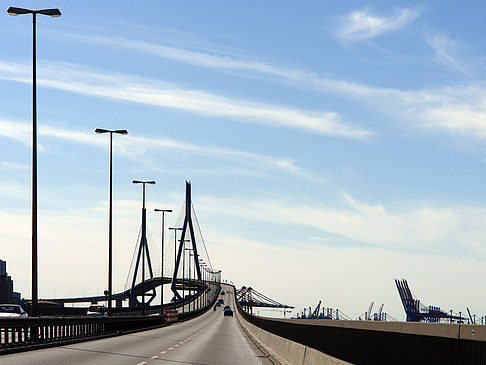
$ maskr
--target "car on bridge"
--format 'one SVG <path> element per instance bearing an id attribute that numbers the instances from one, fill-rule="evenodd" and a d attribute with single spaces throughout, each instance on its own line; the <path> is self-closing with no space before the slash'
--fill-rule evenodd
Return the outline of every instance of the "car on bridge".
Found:
<path id="1" fill-rule="evenodd" d="M 88 309 L 87 314 L 88 316 L 92 316 L 96 317 L 101 316 L 106 316 L 107 314 L 107 308 L 103 305 L 91 305 Z"/>
<path id="2" fill-rule="evenodd" d="M 233 312 L 229 305 L 225 306 L 223 312 L 224 316 L 229 316 L 233 317 Z"/>
<path id="3" fill-rule="evenodd" d="M 0 318 L 23 318 L 28 317 L 28 315 L 20 305 L 10 304 L 0 304 Z"/>
<path id="4" fill-rule="evenodd" d="M 217 303 L 221 304 L 219 305 L 224 304 L 224 299 L 220 298 L 221 299 L 218 299 Z"/>

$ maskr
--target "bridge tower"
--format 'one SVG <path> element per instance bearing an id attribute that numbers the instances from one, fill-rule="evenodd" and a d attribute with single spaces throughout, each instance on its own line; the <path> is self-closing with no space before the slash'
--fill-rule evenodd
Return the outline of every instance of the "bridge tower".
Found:
<path id="1" fill-rule="evenodd" d="M 132 282 L 129 299 L 129 307 L 137 307 L 142 305 L 136 296 L 140 295 L 147 295 L 144 285 L 145 280 L 150 279 L 154 277 L 146 233 L 146 209 L 143 205 L 142 212 L 142 223 L 140 243 L 138 249 L 136 262 Z M 147 267 L 149 276 L 140 284 L 136 284 L 137 273 L 140 267 L 144 277 L 145 275 L 145 267 Z M 155 287 L 148 292 L 149 300 L 145 301 L 145 305 L 150 305 L 156 295 Z"/>
<path id="2" fill-rule="evenodd" d="M 177 276 L 178 272 L 181 262 L 181 257 L 184 253 L 186 233 L 189 233 L 190 242 L 192 246 L 193 253 L 194 253 L 193 257 L 195 262 L 196 277 L 197 281 L 202 279 L 198 253 L 192 218 L 191 182 L 186 181 L 186 189 L 185 212 L 185 216 L 181 234 L 179 242 L 179 246 L 177 250 L 177 255 L 172 281 L 171 289 L 177 299 L 182 299 L 182 297 L 179 293 L 180 287 L 177 286 Z"/>

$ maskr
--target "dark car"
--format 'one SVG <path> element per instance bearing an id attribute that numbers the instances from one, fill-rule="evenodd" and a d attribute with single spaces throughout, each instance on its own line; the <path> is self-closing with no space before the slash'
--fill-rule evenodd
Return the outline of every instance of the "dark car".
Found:
<path id="1" fill-rule="evenodd" d="M 219 298 L 217 303 L 224 304 L 224 299 L 220 298 L 220 300 Z"/>
<path id="2" fill-rule="evenodd" d="M 221 295 L 225 295 L 225 292 L 223 291 L 221 291 Z"/>
<path id="3" fill-rule="evenodd" d="M 226 306 L 223 311 L 224 315 L 225 316 L 229 316 L 233 317 L 233 313 L 232 309 L 228 306 Z"/>
<path id="4" fill-rule="evenodd" d="M 93 317 L 106 316 L 107 314 L 107 310 L 105 306 L 103 305 L 91 305 L 88 310 L 87 313 L 88 316 L 95 316 Z"/>

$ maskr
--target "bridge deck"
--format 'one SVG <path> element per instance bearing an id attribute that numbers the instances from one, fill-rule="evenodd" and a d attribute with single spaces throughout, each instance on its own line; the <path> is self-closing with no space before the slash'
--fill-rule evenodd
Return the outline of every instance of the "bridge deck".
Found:
<path id="1" fill-rule="evenodd" d="M 211 310 L 199 317 L 182 323 L 177 323 L 167 327 L 127 335 L 52 348 L 2 356 L 1 361 L 6 364 L 23 364 L 27 365 L 52 364 L 125 364 L 127 365 L 171 363 L 191 364 L 238 365 L 268 365 L 272 364 L 247 337 L 240 327 L 236 319 L 232 317 L 224 317 L 221 308 L 216 311 Z M 234 308 L 232 292 L 224 287 L 227 294 L 223 296 L 224 300 Z"/>

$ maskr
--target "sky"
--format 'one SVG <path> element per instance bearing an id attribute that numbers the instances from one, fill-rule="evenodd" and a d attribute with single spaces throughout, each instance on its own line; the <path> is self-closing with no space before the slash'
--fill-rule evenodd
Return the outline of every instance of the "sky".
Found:
<path id="1" fill-rule="evenodd" d="M 127 136 L 114 135 L 113 154 L 114 232 L 114 291 L 124 290 L 141 222 L 141 186 L 130 183 L 134 179 L 154 179 L 157 185 L 147 186 L 148 231 L 155 263 L 160 266 L 160 216 L 153 212 L 154 208 L 175 210 L 166 216 L 166 228 L 179 224 L 186 180 L 191 181 L 193 204 L 212 266 L 238 287 L 250 286 L 277 301 L 297 307 L 293 313 L 322 301 L 324 306 L 338 309 L 353 319 L 363 314 L 372 301 L 398 321 L 406 318 L 393 279 L 406 278 L 414 294 L 425 304 L 485 316 L 486 294 L 481 290 L 486 271 L 486 108 L 484 2 L 424 1 L 420 2 L 356 1 L 246 1 L 242 3 L 222 1 L 145 1 L 142 5 L 129 1 L 20 1 L 3 3 L 0 25 L 0 259 L 5 260 L 16 290 L 29 299 L 31 286 L 32 16 L 8 16 L 7 7 L 60 8 L 61 18 L 37 17 L 39 272 L 39 296 L 45 298 L 101 294 L 107 288 L 108 221 L 108 136 L 94 134 L 96 128 L 129 130 Z M 173 236 L 166 230 L 166 276 L 173 268 Z"/>

